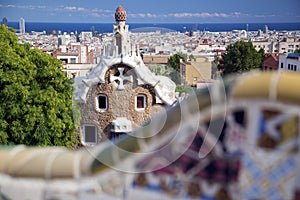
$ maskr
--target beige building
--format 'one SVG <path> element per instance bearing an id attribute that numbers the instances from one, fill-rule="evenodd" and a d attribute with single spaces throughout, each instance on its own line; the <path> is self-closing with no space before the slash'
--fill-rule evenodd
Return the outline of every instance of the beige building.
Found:
<path id="1" fill-rule="evenodd" d="M 144 55 L 143 58 L 144 63 L 147 64 L 167 64 L 168 62 L 169 57 L 170 59 L 170 55 Z"/>
<path id="2" fill-rule="evenodd" d="M 293 53 L 295 50 L 300 48 L 300 39 L 298 38 L 285 38 L 280 41 L 252 41 L 252 43 L 254 47 L 257 51 L 261 49 L 261 48 L 264 49 L 265 53 L 271 54 L 272 53 Z"/>
<path id="3" fill-rule="evenodd" d="M 300 39 L 288 38 L 286 38 L 280 42 L 279 43 L 279 53 L 294 53 L 295 50 L 300 48 Z"/>
<path id="4" fill-rule="evenodd" d="M 207 60 L 207 58 L 203 57 L 197 57 L 195 61 L 185 63 L 181 63 L 181 67 L 183 82 L 186 85 L 197 86 L 197 83 L 211 82 L 212 78 L 212 63 Z"/>

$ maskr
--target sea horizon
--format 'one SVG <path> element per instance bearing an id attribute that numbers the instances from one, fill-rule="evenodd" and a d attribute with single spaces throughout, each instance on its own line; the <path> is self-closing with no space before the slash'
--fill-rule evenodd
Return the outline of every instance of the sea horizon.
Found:
<path id="1" fill-rule="evenodd" d="M 263 30 L 265 25 L 268 25 L 268 30 L 273 31 L 295 31 L 300 30 L 300 22 L 273 22 L 243 23 L 238 22 L 228 23 L 223 22 L 221 23 L 208 23 L 204 22 L 194 23 L 186 22 L 188 23 L 162 23 L 158 22 L 156 23 L 128 23 L 130 31 L 134 31 L 139 28 L 140 32 L 147 32 L 148 29 L 153 30 L 157 29 L 158 30 L 165 30 L 181 32 L 192 31 L 204 31 L 217 32 L 237 30 L 246 30 L 248 27 L 248 31 L 254 31 Z M 46 31 L 47 35 L 49 33 L 60 31 L 69 33 L 73 32 L 94 31 L 97 33 L 112 33 L 112 27 L 114 23 L 110 23 L 106 22 L 104 23 L 72 22 L 26 22 L 25 24 L 27 33 L 35 32 L 39 32 Z M 8 22 L 8 26 L 13 28 L 17 30 L 19 29 L 19 22 Z"/>

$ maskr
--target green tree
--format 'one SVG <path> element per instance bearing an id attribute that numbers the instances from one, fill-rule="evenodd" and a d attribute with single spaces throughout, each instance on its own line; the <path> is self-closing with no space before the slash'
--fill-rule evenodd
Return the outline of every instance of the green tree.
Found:
<path id="1" fill-rule="evenodd" d="M 180 60 L 183 60 L 181 61 L 186 62 L 187 60 L 187 54 L 184 54 L 180 52 L 181 53 L 177 53 L 171 56 L 170 57 L 168 60 L 168 64 L 167 62 L 168 67 L 172 68 L 176 71 L 179 72 L 180 70 Z"/>
<path id="2" fill-rule="evenodd" d="M 178 53 L 177 53 L 182 60 L 183 62 L 187 62 L 188 56 L 187 54 L 180 52 Z"/>
<path id="3" fill-rule="evenodd" d="M 0 144 L 19 144 L 43 146 L 54 145 L 72 147 L 76 147 L 78 143 L 77 135 L 75 131 L 75 126 L 73 121 L 72 106 L 73 91 L 72 80 L 68 79 L 62 71 L 62 67 L 61 62 L 42 52 L 36 49 L 30 49 L 30 44 L 19 44 L 14 30 L 2 25 L 0 28 Z"/>
<path id="4" fill-rule="evenodd" d="M 190 86 L 178 85 L 176 85 L 176 87 L 175 91 L 179 93 L 180 94 L 184 93 L 188 93 L 194 89 Z"/>
<path id="5" fill-rule="evenodd" d="M 259 48 L 261 49 L 257 52 L 260 54 L 263 59 L 267 58 L 267 54 L 265 52 L 263 48 Z"/>
<path id="6" fill-rule="evenodd" d="M 247 71 L 249 71 L 255 69 L 259 69 L 262 65 L 262 64 L 264 57 L 264 53 L 262 49 L 258 52 L 256 51 L 251 42 L 247 42 L 239 41 L 237 42 L 229 45 L 226 50 L 226 53 L 222 55 L 222 59 L 221 60 L 218 68 L 222 71 L 223 74 L 237 73 L 241 73 Z"/>
<path id="7" fill-rule="evenodd" d="M 299 48 L 295 50 L 294 53 L 300 53 L 300 48 Z"/>
<path id="8" fill-rule="evenodd" d="M 171 71 L 169 74 L 170 77 L 172 81 L 173 81 L 177 84 L 181 84 L 180 66 L 180 60 L 183 60 L 181 61 L 186 62 L 187 60 L 187 54 L 184 54 L 180 52 L 180 53 L 175 54 L 168 59 L 168 64 L 167 62 L 168 67 L 172 68 L 175 71 Z"/>
<path id="9" fill-rule="evenodd" d="M 176 71 L 179 72 L 180 70 L 180 60 L 181 58 L 179 54 L 175 54 L 171 56 L 170 57 L 168 60 L 168 64 L 167 62 L 168 67 L 172 68 Z"/>
<path id="10" fill-rule="evenodd" d="M 190 61 L 194 61 L 195 59 L 194 55 L 192 54 L 191 53 L 188 57 Z"/>

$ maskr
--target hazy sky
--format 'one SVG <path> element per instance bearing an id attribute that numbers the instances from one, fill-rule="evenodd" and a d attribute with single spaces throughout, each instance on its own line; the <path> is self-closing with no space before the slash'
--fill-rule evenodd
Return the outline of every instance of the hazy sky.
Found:
<path id="1" fill-rule="evenodd" d="M 10 21 L 17 21 L 22 17 L 28 22 L 85 22 L 114 23 L 114 12 L 119 5 L 123 6 L 127 12 L 127 21 L 130 23 L 140 22 L 138 23 L 167 23 L 174 22 L 208 23 L 215 22 L 221 23 L 230 22 L 300 22 L 300 0 L 46 0 L 0 0 L 0 18 L 6 17 Z"/>

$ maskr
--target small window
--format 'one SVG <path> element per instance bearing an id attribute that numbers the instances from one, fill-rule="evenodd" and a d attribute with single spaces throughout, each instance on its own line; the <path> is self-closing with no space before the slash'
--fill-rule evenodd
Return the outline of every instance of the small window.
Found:
<path id="1" fill-rule="evenodd" d="M 194 77 L 194 81 L 197 81 L 198 78 L 196 77 Z"/>
<path id="2" fill-rule="evenodd" d="M 84 127 L 83 125 L 82 136 L 82 143 L 85 144 L 92 145 L 97 143 L 97 130 L 96 126 L 90 125 L 85 125 Z"/>
<path id="3" fill-rule="evenodd" d="M 147 100 L 146 95 L 142 94 L 138 94 L 136 97 L 136 102 L 135 100 L 136 106 L 136 110 L 145 110 L 146 108 Z"/>
<path id="4" fill-rule="evenodd" d="M 71 58 L 70 61 L 72 63 L 76 63 L 76 58 Z"/>
<path id="5" fill-rule="evenodd" d="M 291 66 L 290 68 L 290 64 L 288 64 L 288 70 L 290 70 Z"/>
<path id="6" fill-rule="evenodd" d="M 297 71 L 297 65 L 294 66 L 294 71 Z"/>
<path id="7" fill-rule="evenodd" d="M 62 62 L 62 64 L 68 64 L 68 59 L 60 59 Z"/>
<path id="8" fill-rule="evenodd" d="M 108 108 L 107 96 L 104 94 L 100 94 L 97 96 L 96 105 L 96 110 L 100 111 L 101 112 L 106 111 Z"/>
<path id="9" fill-rule="evenodd" d="M 283 63 L 281 61 L 281 68 L 283 68 Z"/>

